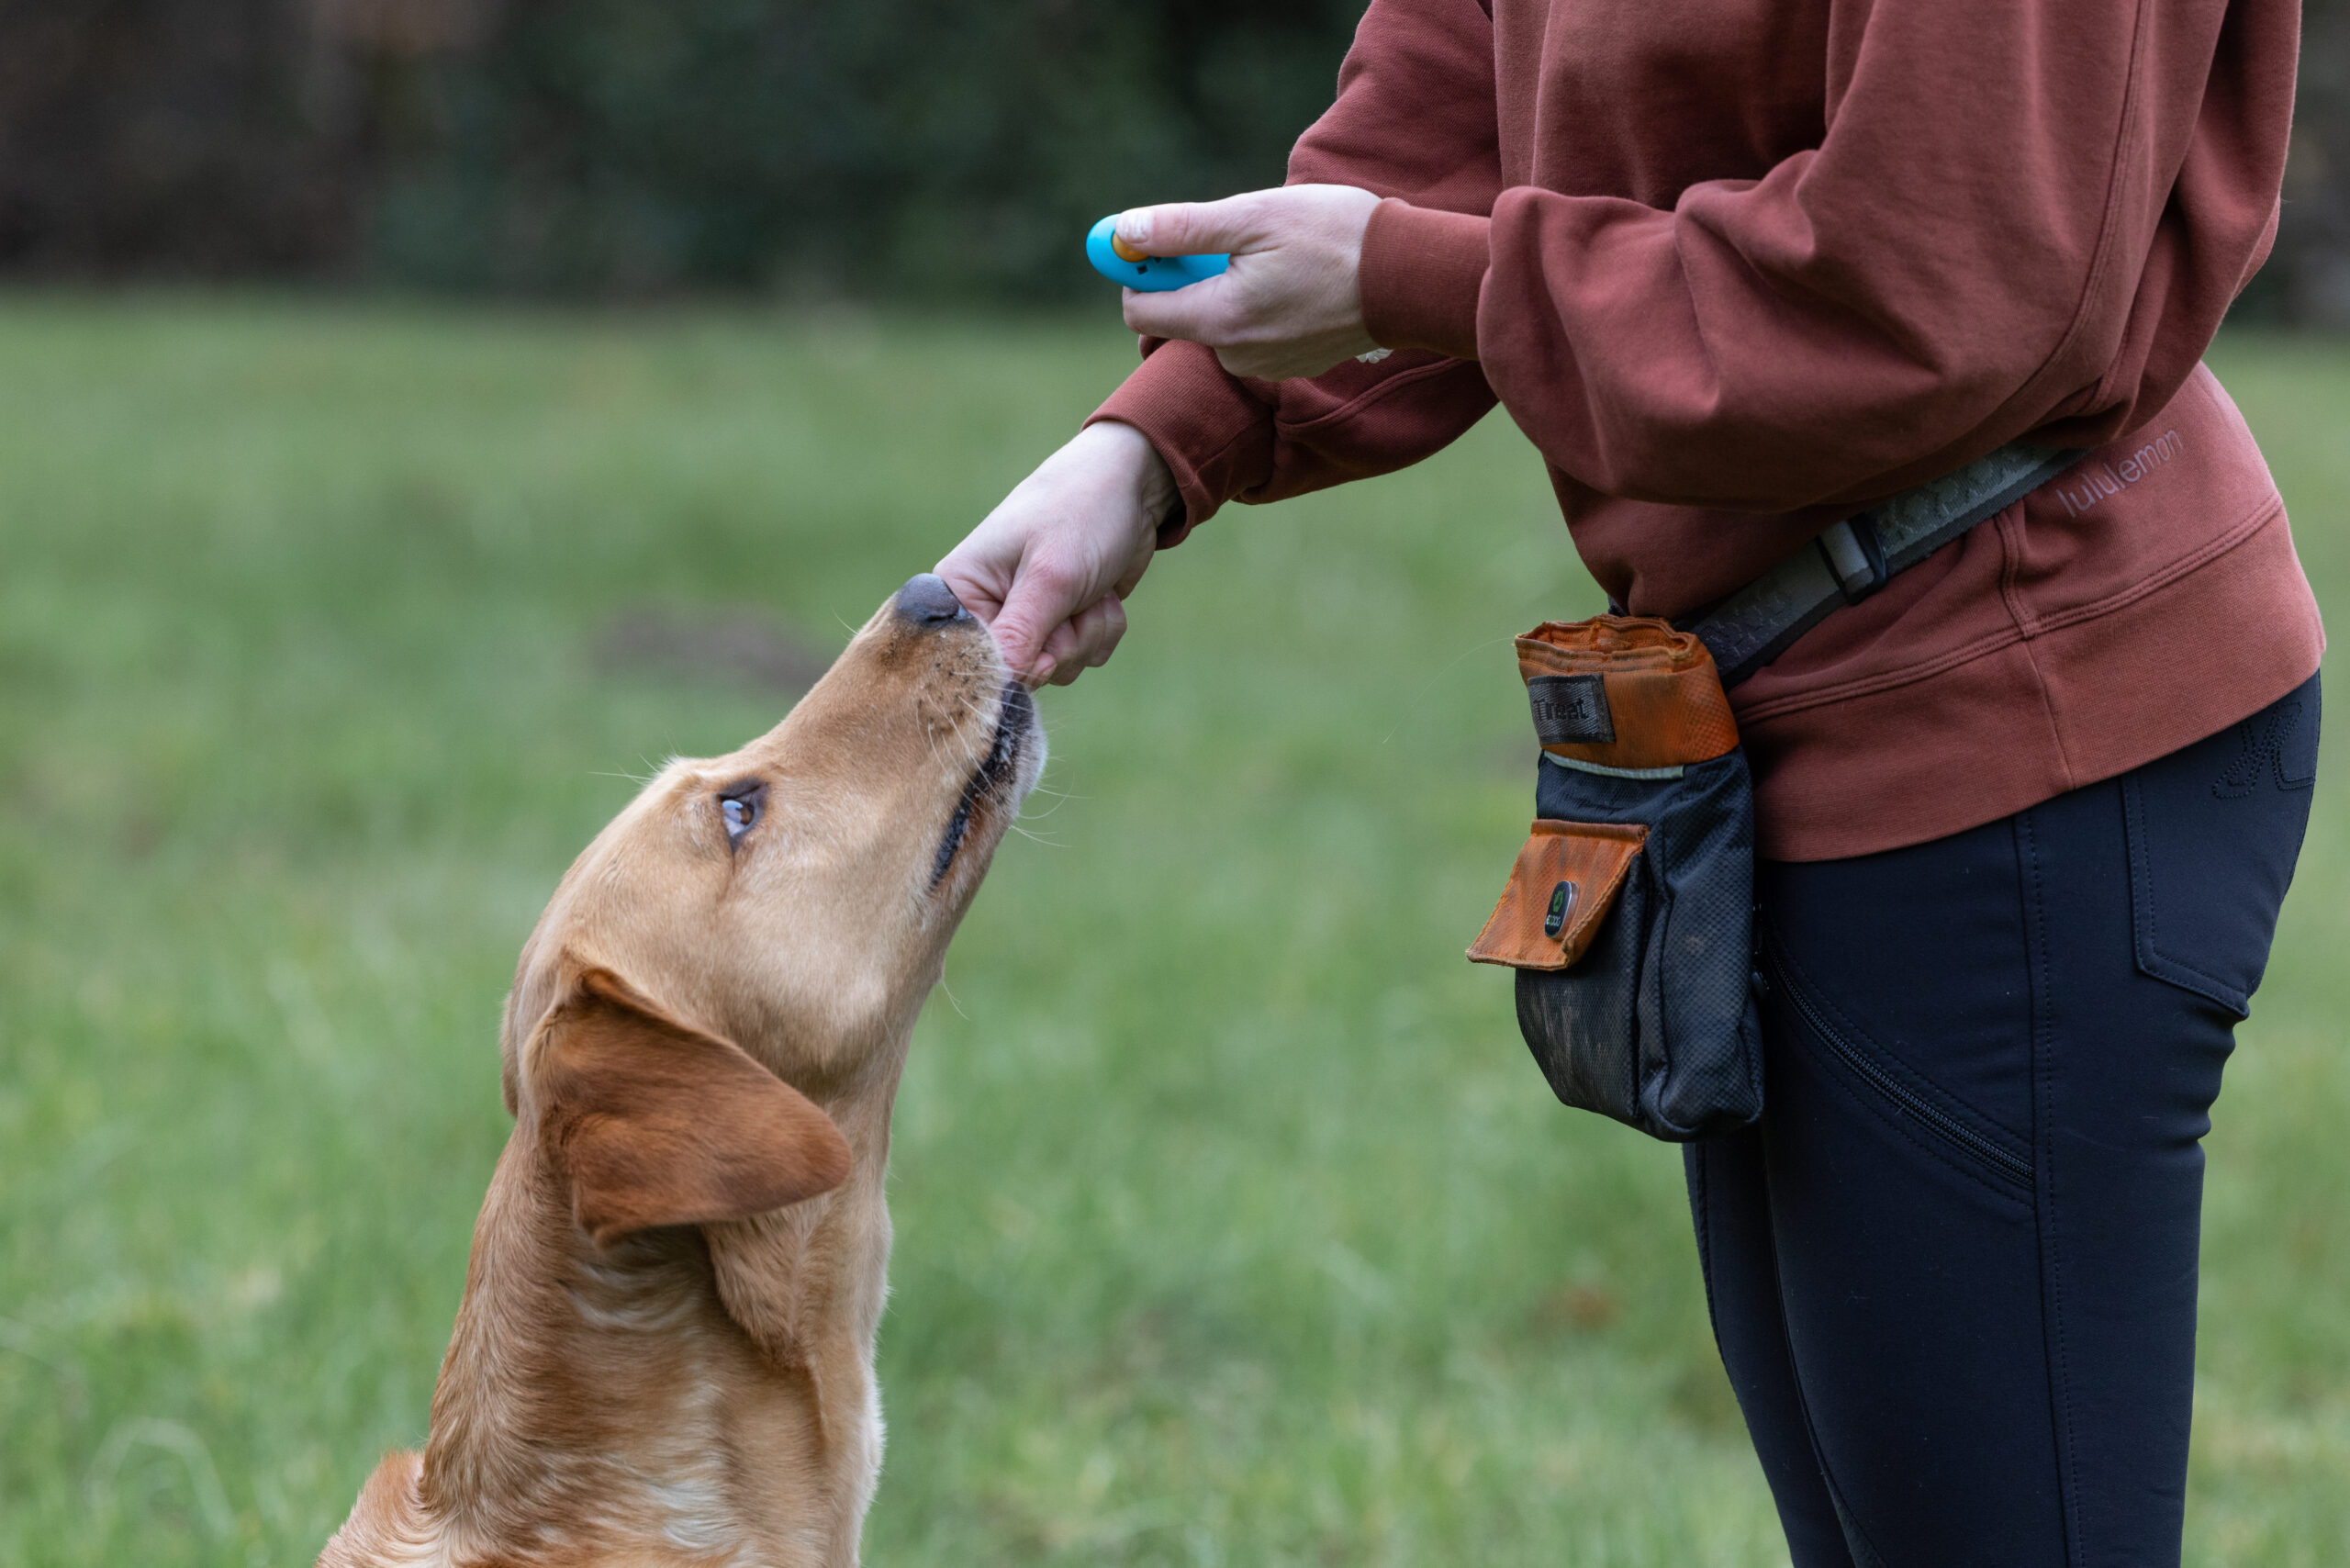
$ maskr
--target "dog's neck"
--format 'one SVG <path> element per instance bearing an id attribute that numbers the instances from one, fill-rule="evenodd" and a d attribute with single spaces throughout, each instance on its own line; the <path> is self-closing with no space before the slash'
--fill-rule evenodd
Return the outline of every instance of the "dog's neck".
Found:
<path id="1" fill-rule="evenodd" d="M 526 1114 L 501 1159 L 477 1226 L 465 1294 L 438 1383 L 417 1494 L 452 1548 L 532 1562 L 533 1554 L 611 1551 L 630 1561 L 754 1562 L 790 1568 L 841 1568 L 856 1561 L 858 1533 L 878 1470 L 881 1429 L 872 1364 L 891 1236 L 884 1195 L 890 1119 L 906 1030 L 874 1074 L 822 1103 L 847 1138 L 855 1159 L 849 1181 L 826 1195 L 746 1220 L 652 1231 L 599 1249 L 575 1224 L 564 1182 L 548 1167 Z"/>

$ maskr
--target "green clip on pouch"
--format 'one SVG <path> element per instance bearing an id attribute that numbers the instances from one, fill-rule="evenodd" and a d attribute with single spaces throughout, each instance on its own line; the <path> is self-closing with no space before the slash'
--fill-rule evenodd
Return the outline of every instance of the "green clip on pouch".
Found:
<path id="1" fill-rule="evenodd" d="M 1715 664 L 1703 643 L 1657 619 L 1604 617 L 1574 623 L 1548 622 L 1516 641 L 1540 751 L 1535 821 L 1493 913 L 1467 957 L 1515 969 L 1518 1022 L 1528 1045 L 1559 1098 L 1675 1142 L 1732 1130 L 1761 1114 L 1760 1031 L 1751 994 L 1753 834 L 1751 781 Z"/>

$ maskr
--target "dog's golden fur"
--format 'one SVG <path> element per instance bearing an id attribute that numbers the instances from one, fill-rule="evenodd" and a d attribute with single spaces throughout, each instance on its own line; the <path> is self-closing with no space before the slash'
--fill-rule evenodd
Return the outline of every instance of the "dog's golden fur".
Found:
<path id="1" fill-rule="evenodd" d="M 464 1296 L 436 1388 L 424 1450 L 385 1458 L 319 1562 L 328 1568 L 388 1565 L 759 1564 L 792 1568 L 854 1564 L 883 1441 L 872 1361 L 891 1233 L 883 1193 L 890 1110 L 910 1032 L 952 933 L 1043 757 L 1032 709 L 976 620 L 905 614 L 885 605 L 779 727 L 729 757 L 671 763 L 592 844 L 565 877 L 522 952 L 503 1026 L 505 1100 L 517 1119 L 477 1222 Z"/>

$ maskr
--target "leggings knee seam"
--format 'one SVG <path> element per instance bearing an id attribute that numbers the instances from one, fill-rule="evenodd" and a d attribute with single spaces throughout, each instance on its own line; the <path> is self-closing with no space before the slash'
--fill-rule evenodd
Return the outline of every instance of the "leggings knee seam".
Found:
<path id="1" fill-rule="evenodd" d="M 2048 946 L 2042 874 L 2034 830 L 2035 812 L 2028 810 L 2014 817 L 2021 868 L 2031 978 L 2031 1024 L 2037 1175 L 2038 1240 L 2045 1298 L 2043 1333 L 2050 1372 L 2051 1417 L 2061 1456 L 2059 1480 L 2066 1562 L 2078 1564 L 2081 1555 L 2078 1458 L 2071 1415 L 2061 1251 L 2053 1240 L 2058 1177 L 2053 1125 L 2054 1029 L 2051 1013 L 2053 986 Z"/>
<path id="2" fill-rule="evenodd" d="M 1830 1464 L 1804 1386 L 1795 1348 L 1783 1311 L 1780 1323 L 1783 1352 L 1787 1360 L 1795 1399 L 1820 1479 L 1846 1539 L 1847 1550 L 1863 1559 L 1860 1568 L 1886 1568 L 1883 1555 L 1877 1551 L 1848 1503 Z M 1784 1297 L 1776 1229 L 1773 1226 L 1770 1249 L 1773 1286 Z"/>
<path id="3" fill-rule="evenodd" d="M 1711 1237 L 1709 1152 L 1699 1147 L 1693 1148 L 1689 1163 L 1692 1172 L 1693 1215 L 1695 1237 L 1710 1327 L 1718 1345 L 1720 1329 L 1714 1288 Z"/>

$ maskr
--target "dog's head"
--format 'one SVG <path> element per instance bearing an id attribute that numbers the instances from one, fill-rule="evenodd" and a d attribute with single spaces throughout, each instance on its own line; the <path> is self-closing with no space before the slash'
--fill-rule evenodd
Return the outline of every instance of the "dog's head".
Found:
<path id="1" fill-rule="evenodd" d="M 1008 674 L 987 631 L 934 576 L 914 577 L 859 631 L 831 670 L 774 730 L 727 756 L 670 762 L 573 864 L 524 948 L 502 1034 L 509 1108 L 537 1122 L 542 1146 L 571 1180 L 577 1218 L 599 1240 L 654 1225 L 742 1217 L 823 1192 L 846 1177 L 850 1155 L 840 1133 L 809 1097 L 847 1092 L 898 1066 L 898 1050 L 997 844 L 1043 765 L 1043 741 L 1026 689 Z"/>

